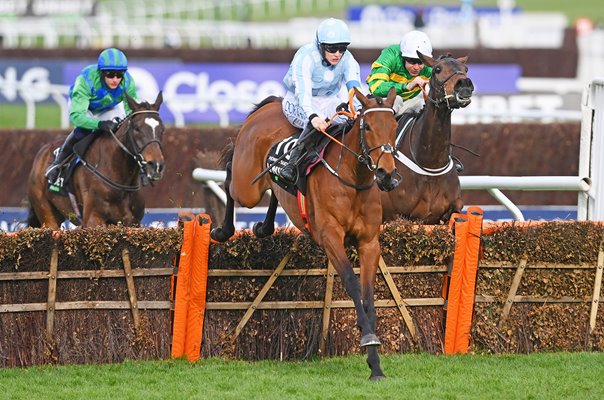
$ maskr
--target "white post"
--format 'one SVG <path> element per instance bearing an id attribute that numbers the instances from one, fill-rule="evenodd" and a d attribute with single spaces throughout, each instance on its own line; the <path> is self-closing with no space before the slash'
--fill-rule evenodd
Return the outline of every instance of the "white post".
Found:
<path id="1" fill-rule="evenodd" d="M 578 202 L 578 219 L 599 221 L 604 220 L 604 202 L 602 198 L 604 194 L 604 161 L 602 157 L 604 153 L 604 78 L 596 78 L 588 85 L 584 92 L 582 104 L 583 117 L 581 127 L 579 176 L 590 176 L 592 184 L 587 196 L 580 192 Z"/>

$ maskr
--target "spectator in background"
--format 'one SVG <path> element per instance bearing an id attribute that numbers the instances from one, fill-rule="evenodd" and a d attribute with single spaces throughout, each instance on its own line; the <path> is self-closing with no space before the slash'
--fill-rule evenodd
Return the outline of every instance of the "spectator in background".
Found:
<path id="1" fill-rule="evenodd" d="M 382 97 L 386 97 L 389 90 L 394 87 L 398 95 L 394 105 L 395 114 L 399 116 L 407 110 L 419 111 L 424 105 L 422 90 L 432 75 L 432 68 L 424 65 L 417 55 L 418 51 L 424 55 L 432 57 L 432 45 L 427 35 L 420 31 L 414 30 L 404 35 L 399 44 L 395 44 L 383 49 L 379 57 L 371 66 L 372 70 L 366 81 L 372 94 Z"/>
<path id="2" fill-rule="evenodd" d="M 123 52 L 115 48 L 109 48 L 102 51 L 98 58 L 97 64 L 89 65 L 82 70 L 69 90 L 70 102 L 70 121 L 76 127 L 67 137 L 55 159 L 46 171 L 46 176 L 51 186 L 51 190 L 58 191 L 61 183 L 57 182 L 59 176 L 60 168 L 72 153 L 74 144 L 87 135 L 95 131 L 104 132 L 113 131 L 117 126 L 116 118 L 124 119 L 130 111 L 125 100 L 125 93 L 127 93 L 138 102 L 138 98 L 134 81 L 128 71 L 128 61 Z"/>
<path id="3" fill-rule="evenodd" d="M 324 131 L 328 126 L 327 120 L 336 112 L 336 108 L 345 100 L 339 97 L 343 85 L 350 91 L 356 87 L 360 89 L 360 66 L 351 53 L 346 49 L 351 42 L 351 35 L 347 24 L 340 19 L 329 18 L 320 23 L 317 29 L 315 41 L 302 46 L 295 54 L 288 71 L 283 80 L 287 92 L 282 103 L 283 112 L 291 124 L 303 130 L 286 166 L 281 171 L 282 177 L 293 183 L 296 179 L 296 165 L 304 149 L 302 142 L 316 131 Z"/>
<path id="4" fill-rule="evenodd" d="M 415 8 L 414 17 L 414 27 L 419 30 L 420 30 L 425 27 L 424 10 L 422 6 L 418 6 Z"/>

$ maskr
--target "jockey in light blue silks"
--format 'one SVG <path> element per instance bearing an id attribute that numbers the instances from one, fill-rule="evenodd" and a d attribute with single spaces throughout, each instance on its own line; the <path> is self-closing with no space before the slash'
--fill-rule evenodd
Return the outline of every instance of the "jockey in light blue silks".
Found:
<path id="1" fill-rule="evenodd" d="M 282 177 L 293 183 L 296 178 L 296 165 L 305 147 L 300 143 L 316 130 L 324 131 L 328 126 L 327 122 L 342 102 L 347 100 L 340 97 L 342 87 L 345 85 L 349 92 L 356 87 L 360 89 L 360 68 L 358 63 L 347 48 L 351 41 L 351 35 L 348 27 L 342 20 L 330 18 L 322 21 L 316 32 L 316 40 L 303 46 L 297 51 L 283 80 L 284 85 L 287 91 L 282 103 L 283 111 L 290 123 L 296 127 L 304 129 L 298 140 L 298 144 L 293 150 L 288 163 L 281 171 Z"/>

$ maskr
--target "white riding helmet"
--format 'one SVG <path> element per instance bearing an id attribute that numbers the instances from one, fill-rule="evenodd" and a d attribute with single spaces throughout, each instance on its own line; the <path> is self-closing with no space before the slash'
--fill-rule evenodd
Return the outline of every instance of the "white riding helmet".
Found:
<path id="1" fill-rule="evenodd" d="M 340 19 L 330 18 L 321 22 L 317 29 L 316 36 L 317 45 L 324 44 L 337 44 L 342 43 L 351 44 L 351 34 L 349 29 L 345 22 Z"/>
<path id="2" fill-rule="evenodd" d="M 409 32 L 402 37 L 400 44 L 400 48 L 402 57 L 411 58 L 418 58 L 417 51 L 432 58 L 432 46 L 430 41 L 428 37 L 425 33 L 420 31 L 415 30 Z"/>

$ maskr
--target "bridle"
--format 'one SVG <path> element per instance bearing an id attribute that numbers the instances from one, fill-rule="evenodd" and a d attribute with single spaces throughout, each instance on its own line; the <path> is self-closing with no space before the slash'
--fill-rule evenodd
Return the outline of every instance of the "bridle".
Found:
<path id="1" fill-rule="evenodd" d="M 454 93 L 448 94 L 446 90 L 445 85 L 450 79 L 457 75 L 464 75 L 467 79 L 467 72 L 459 70 L 454 70 L 448 77 L 441 81 L 434 75 L 432 77 L 436 85 L 432 85 L 432 81 L 430 84 L 432 90 L 430 90 L 430 95 L 427 96 L 427 100 L 433 103 L 437 108 L 444 103 L 448 110 L 452 110 L 449 100 L 454 97 Z M 434 92 L 436 98 L 432 98 L 432 92 Z M 448 58 L 444 58 L 438 62 L 446 60 Z M 438 98 L 438 95 L 442 93 L 442 97 Z"/>
<path id="2" fill-rule="evenodd" d="M 389 143 L 383 144 L 369 148 L 368 147 L 365 139 L 366 129 L 364 116 L 371 112 L 389 112 L 394 114 L 394 110 L 391 108 L 368 108 L 361 114 L 359 122 L 361 151 L 361 154 L 356 154 L 359 162 L 367 167 L 371 172 L 375 172 L 380 160 L 384 154 L 392 154 L 394 150 L 393 146 Z M 381 150 L 375 163 L 371 157 L 371 153 L 376 150 Z"/>
<path id="3" fill-rule="evenodd" d="M 119 131 L 123 124 L 128 123 L 125 135 L 131 146 L 134 151 L 130 151 L 126 145 L 119 139 L 114 131 L 109 131 L 114 140 L 120 148 L 134 160 L 142 171 L 147 163 L 142 154 L 142 153 L 147 146 L 153 143 L 157 143 L 161 151 L 162 147 L 160 140 L 155 137 L 145 142 L 142 146 L 138 146 L 132 132 L 133 132 L 132 119 L 135 115 L 144 114 L 159 114 L 159 111 L 153 110 L 142 110 L 138 111 L 134 111 L 119 123 L 115 131 Z M 97 168 L 86 161 L 81 154 L 76 154 L 80 159 L 83 165 L 91 172 L 112 188 L 119 190 L 130 192 L 139 190 L 141 186 L 139 182 L 137 185 L 126 185 L 114 182 L 101 173 Z"/>
<path id="4" fill-rule="evenodd" d="M 131 145 L 134 151 L 132 152 L 119 140 L 113 131 L 110 132 L 113 138 L 122 149 L 125 152 L 135 160 L 142 170 L 147 163 L 147 162 L 142 155 L 143 150 L 152 143 L 157 143 L 162 150 L 162 145 L 159 139 L 155 138 L 155 134 L 153 139 L 149 140 L 140 147 L 138 145 L 132 134 L 132 119 L 134 115 L 141 114 L 159 114 L 159 112 L 154 110 L 140 110 L 132 113 L 126 118 L 120 122 L 117 129 L 124 123 L 128 123 L 126 134 L 127 138 Z"/>
<path id="5" fill-rule="evenodd" d="M 396 151 L 390 143 L 381 144 L 373 147 L 368 147 L 366 140 L 366 130 L 365 115 L 374 112 L 388 112 L 394 114 L 394 109 L 387 107 L 377 107 L 363 110 L 360 114 L 359 119 L 359 124 L 360 140 L 361 150 L 359 154 L 344 144 L 332 138 L 335 141 L 344 149 L 355 155 L 359 163 L 366 166 L 374 174 L 378 167 L 380 159 L 386 154 L 392 154 Z M 341 153 L 336 170 L 334 170 L 322 157 L 321 160 L 328 170 L 334 175 L 345 185 L 360 190 L 366 190 L 372 187 L 375 182 L 375 175 L 371 183 L 366 185 L 360 185 L 349 182 L 342 178 L 338 174 L 341 158 Z M 381 151 L 374 162 L 371 153 L 378 150 Z M 398 178 L 403 178 L 397 172 Z"/>

